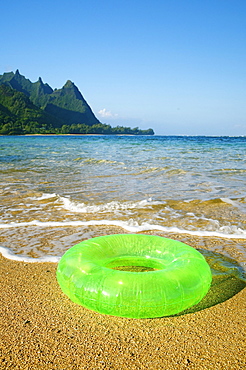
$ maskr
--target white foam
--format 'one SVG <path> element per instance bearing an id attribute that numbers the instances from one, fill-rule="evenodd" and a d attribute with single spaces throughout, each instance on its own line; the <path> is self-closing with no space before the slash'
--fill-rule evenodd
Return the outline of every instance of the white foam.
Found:
<path id="1" fill-rule="evenodd" d="M 33 263 L 50 262 L 55 263 L 59 262 L 59 261 L 61 257 L 59 256 L 46 256 L 37 258 L 33 258 L 31 257 L 18 255 L 9 249 L 5 247 L 0 246 L 0 252 L 5 258 L 17 261 L 24 262 Z"/>
<path id="2" fill-rule="evenodd" d="M 67 210 L 70 211 L 77 213 L 101 213 L 110 212 L 125 211 L 130 209 L 143 208 L 147 206 L 150 206 L 159 204 L 161 203 L 157 201 L 153 201 L 152 198 L 147 199 L 136 202 L 124 202 L 112 201 L 107 203 L 96 205 L 87 205 L 84 203 L 77 203 L 65 197 L 59 197 L 59 201 L 63 202 L 62 203 L 62 207 Z"/>
<path id="3" fill-rule="evenodd" d="M 145 223 L 139 224 L 132 219 L 128 221 L 123 221 L 111 220 L 113 221 L 105 220 L 75 221 L 68 221 L 60 222 L 52 221 L 44 222 L 35 220 L 28 222 L 22 222 L 18 223 L 14 222 L 7 224 L 0 224 L 0 229 L 9 228 L 26 227 L 30 226 L 45 227 L 68 227 L 91 226 L 117 226 L 122 228 L 128 231 L 133 233 L 137 232 L 155 230 L 162 231 L 166 233 L 170 233 L 185 234 L 203 237 L 215 237 L 233 239 L 246 239 L 246 230 L 244 230 L 235 226 L 223 226 L 219 227 L 218 225 L 217 230 L 195 230 L 181 229 L 177 227 L 169 227 L 153 224 Z"/>
<path id="4" fill-rule="evenodd" d="M 37 200 L 43 200 L 52 198 L 57 197 L 57 194 L 53 193 L 44 193 L 39 197 L 33 197 L 30 199 Z"/>
<path id="5" fill-rule="evenodd" d="M 225 203 L 230 204 L 236 207 L 238 207 L 238 203 L 229 198 L 219 198 Z"/>
<path id="6" fill-rule="evenodd" d="M 229 198 L 219 198 L 225 203 L 230 204 L 237 208 L 242 212 L 244 213 L 246 212 L 246 208 L 245 204 L 241 203 L 237 201 L 235 201 Z M 245 199 L 241 199 L 244 201 L 245 203 Z"/>

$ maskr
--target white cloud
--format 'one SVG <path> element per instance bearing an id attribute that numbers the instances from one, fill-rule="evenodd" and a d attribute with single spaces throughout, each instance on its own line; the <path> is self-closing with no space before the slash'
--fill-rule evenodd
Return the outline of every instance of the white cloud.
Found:
<path id="1" fill-rule="evenodd" d="M 118 114 L 114 114 L 110 111 L 105 109 L 104 107 L 103 109 L 99 110 L 98 114 L 102 117 L 105 118 L 105 117 L 108 118 L 114 118 L 118 116 Z"/>

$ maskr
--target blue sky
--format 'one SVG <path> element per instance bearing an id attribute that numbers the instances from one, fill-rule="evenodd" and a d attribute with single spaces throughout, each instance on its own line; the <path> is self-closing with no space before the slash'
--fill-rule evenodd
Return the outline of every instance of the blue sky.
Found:
<path id="1" fill-rule="evenodd" d="M 150 1 L 106 0 L 102 1 L 64 0 L 21 0 L 6 0 L 1 6 L 1 33 L 2 45 L 0 63 L 0 74 L 17 69 L 34 83 L 39 76 L 53 88 L 61 88 L 69 78 L 76 84 L 100 121 L 114 126 L 121 125 L 144 128 L 152 127 L 158 135 L 246 135 L 246 2 L 242 0 L 174 0 Z"/>

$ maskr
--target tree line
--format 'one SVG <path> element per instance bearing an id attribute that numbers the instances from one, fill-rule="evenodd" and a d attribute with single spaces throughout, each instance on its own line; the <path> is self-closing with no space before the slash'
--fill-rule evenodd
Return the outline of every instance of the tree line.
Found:
<path id="1" fill-rule="evenodd" d="M 17 91 L 10 87 L 3 84 L 0 87 L 0 135 L 14 135 L 37 134 L 119 134 L 142 135 L 153 135 L 154 133 L 153 129 L 142 130 L 137 127 L 133 128 L 121 126 L 112 127 L 108 124 L 104 124 L 99 122 L 91 125 L 87 123 L 79 123 L 65 124 L 59 117 L 50 114 L 50 113 L 43 110 L 31 102 L 29 98 L 24 93 Z"/>

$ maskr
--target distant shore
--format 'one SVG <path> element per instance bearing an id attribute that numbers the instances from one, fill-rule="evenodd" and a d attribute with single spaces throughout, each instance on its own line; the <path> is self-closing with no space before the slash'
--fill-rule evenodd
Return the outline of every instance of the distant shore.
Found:
<path id="1" fill-rule="evenodd" d="M 15 135 L 1 135 L 0 133 L 0 136 L 5 137 L 22 136 L 20 137 L 33 136 L 130 136 L 134 137 L 141 136 L 150 136 L 152 137 L 156 135 L 143 135 L 125 134 L 60 134 L 56 133 L 52 134 L 42 134 L 36 133 L 38 134 L 33 134 Z"/>
<path id="2" fill-rule="evenodd" d="M 27 134 L 23 135 L 19 135 L 22 136 L 141 136 L 141 135 L 127 134 Z M 143 135 L 144 136 L 155 136 L 153 135 Z"/>

